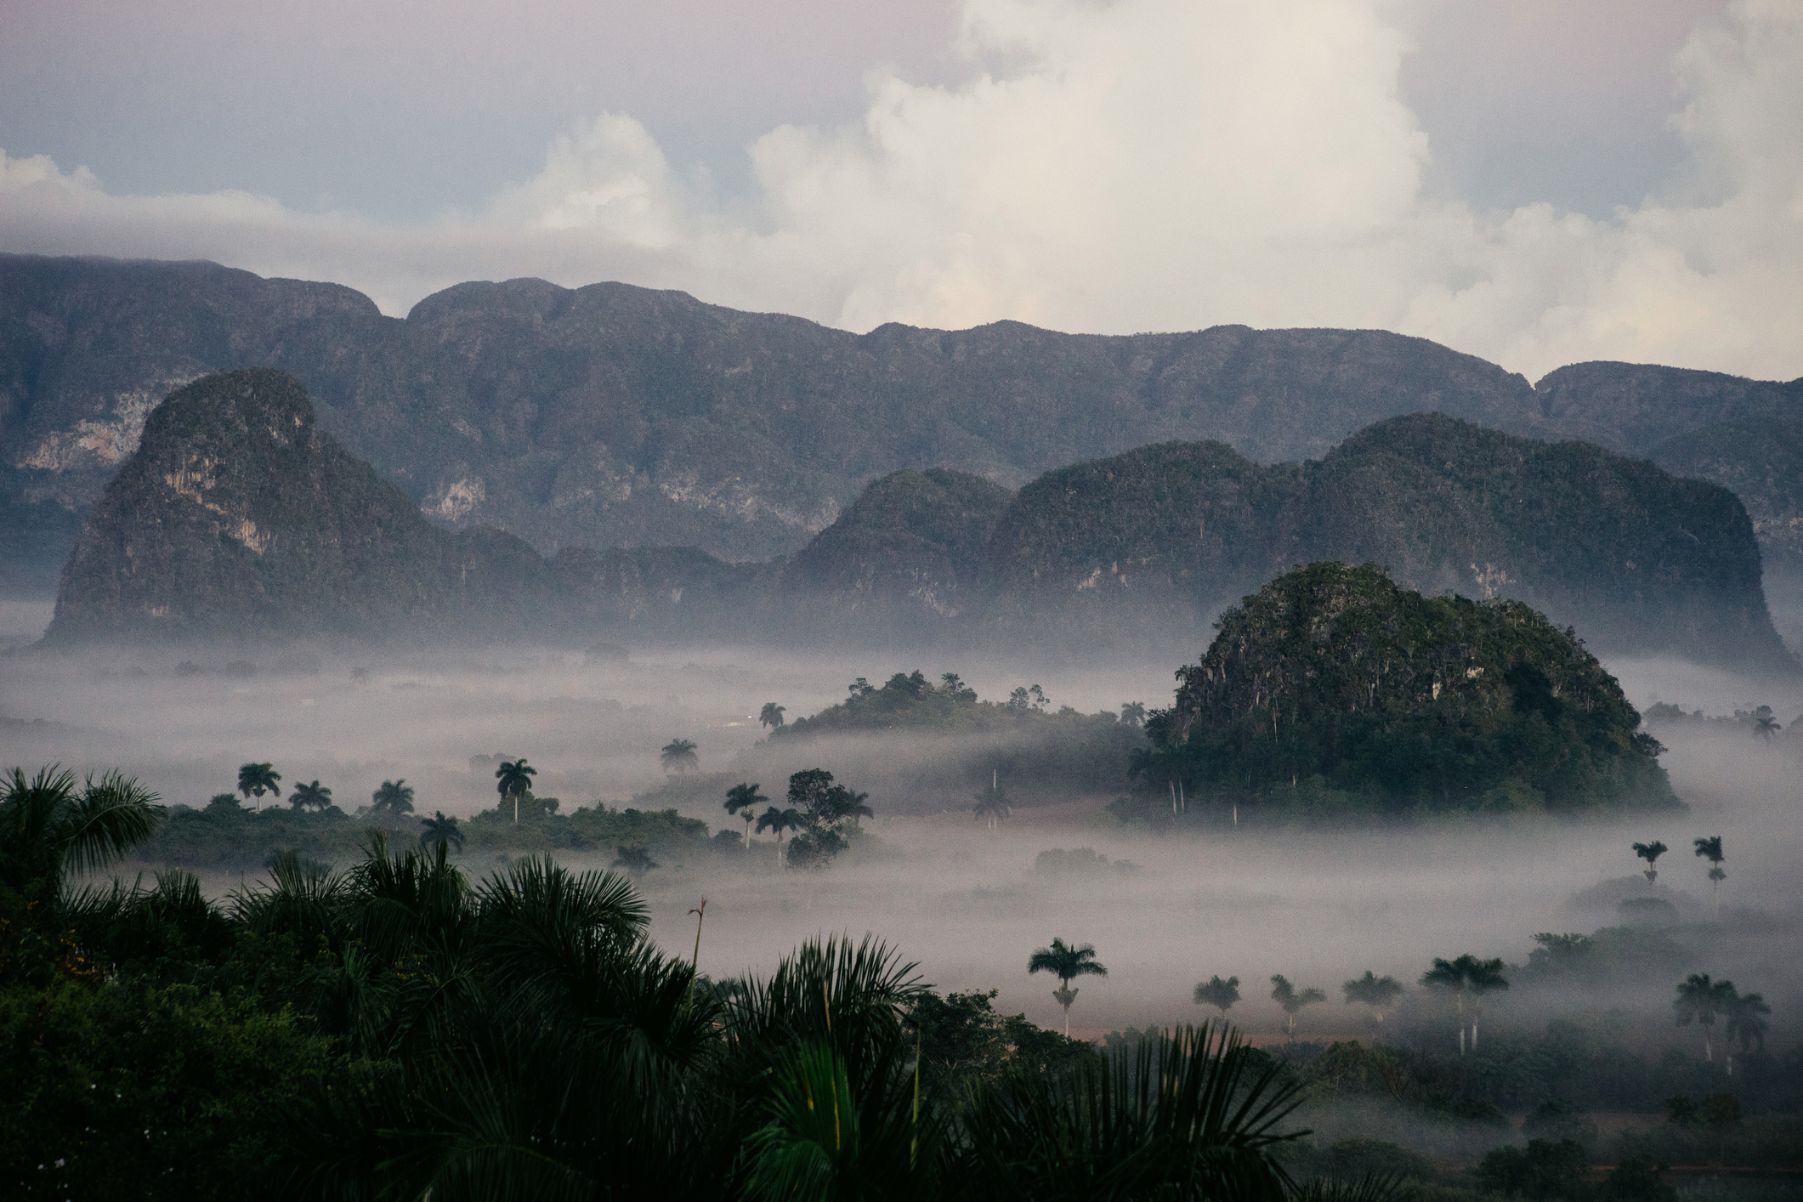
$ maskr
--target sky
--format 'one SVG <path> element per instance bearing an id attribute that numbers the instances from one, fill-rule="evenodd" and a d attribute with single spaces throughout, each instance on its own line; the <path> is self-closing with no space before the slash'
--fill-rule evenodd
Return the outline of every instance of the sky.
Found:
<path id="1" fill-rule="evenodd" d="M 1178 330 L 1221 324 L 1380 327 L 1429 337 L 1535 377 L 1566 362 L 1623 358 L 1786 379 L 1803 375 L 1803 10 L 1797 0 L 897 0 L 515 0 L 159 0 L 0 0 L 0 251 L 211 259 L 266 274 L 343 281 L 398 316 L 426 294 L 463 279 L 537 275 L 568 285 L 616 279 L 863 331 L 890 320 L 952 329 L 1006 318 L 1072 331 Z"/>

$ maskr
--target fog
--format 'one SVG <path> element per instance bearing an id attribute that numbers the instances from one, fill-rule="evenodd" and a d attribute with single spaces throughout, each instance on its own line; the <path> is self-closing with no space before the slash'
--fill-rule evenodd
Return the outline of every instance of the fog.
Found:
<path id="1" fill-rule="evenodd" d="M 1109 975 L 1083 979 L 1071 1017 L 1074 1035 L 1210 1017 L 1189 1001 L 1193 984 L 1214 974 L 1239 976 L 1245 1000 L 1231 1015 L 1257 1040 L 1277 1038 L 1279 1014 L 1263 982 L 1276 972 L 1331 996 L 1302 1016 L 1303 1038 L 1360 1036 L 1362 1013 L 1340 1004 L 1339 983 L 1368 969 L 1414 984 L 1432 957 L 1471 952 L 1524 963 L 1536 932 L 1588 932 L 1617 923 L 1616 901 L 1646 893 L 1628 843 L 1658 837 L 1673 848 L 1660 865 L 1659 890 L 1692 925 L 1713 922 L 1705 864 L 1689 854 L 1692 836 L 1723 834 L 1729 870 L 1703 970 L 1763 992 L 1781 1017 L 1803 1003 L 1803 971 L 1791 955 L 1803 923 L 1797 879 L 1803 837 L 1796 783 L 1803 739 L 1789 724 L 1803 706 L 1803 688 L 1758 684 L 1672 660 L 1610 663 L 1640 707 L 1663 700 L 1718 714 L 1770 703 L 1787 726 L 1777 741 L 1760 745 L 1738 726 L 1693 724 L 1656 731 L 1687 814 L 1577 823 L 1537 820 L 1332 830 L 1228 828 L 1168 836 L 1122 826 L 1101 810 L 1109 795 L 1050 800 L 1015 793 L 1015 815 L 994 833 L 972 820 L 968 792 L 923 793 L 884 783 L 960 750 L 954 743 L 862 738 L 760 748 L 759 706 L 774 699 L 799 718 L 839 700 L 856 675 L 879 682 L 895 671 L 958 672 L 987 699 L 1029 682 L 1080 711 L 1169 703 L 1173 669 L 1201 647 L 1101 671 L 1049 662 L 899 653 L 808 655 L 716 646 L 577 650 L 522 645 L 451 652 L 313 650 L 244 654 L 155 649 L 68 657 L 16 652 L 0 657 L 0 767 L 61 763 L 82 772 L 117 767 L 137 776 L 169 802 L 194 805 L 233 787 L 239 763 L 271 760 L 289 784 L 319 778 L 353 811 L 384 778 L 403 777 L 418 790 L 417 809 L 467 815 L 495 804 L 492 770 L 471 756 L 524 756 L 540 769 L 536 790 L 569 808 L 598 799 L 677 808 L 717 829 L 743 830 L 718 804 L 726 785 L 750 777 L 779 797 L 784 771 L 816 763 L 871 794 L 870 838 L 824 873 L 776 873 L 763 866 L 712 853 L 652 871 L 644 882 L 659 942 L 686 950 L 694 932 L 690 908 L 708 898 L 700 967 L 715 976 L 768 971 L 797 942 L 818 932 L 874 933 L 901 948 L 940 989 L 999 989 L 998 1006 L 1051 1026 L 1062 1022 L 1049 979 L 1026 974 L 1027 954 L 1056 936 L 1094 944 Z M 1645 996 L 1557 998 L 1518 989 L 1494 1003 L 1498 1020 L 1535 1019 L 1561 1008 L 1623 1006 L 1668 1038 L 1670 984 Z M 659 767 L 658 748 L 676 736 L 699 744 L 701 774 L 671 787 Z M 1037 855 L 1051 848 L 1091 848 L 1110 864 L 1088 875 L 1036 872 Z M 0 607 L 0 642 L 27 643 L 48 618 L 47 606 Z M 1790 1044 L 1783 1017 L 1773 1028 L 1775 1048 Z M 479 874 L 494 862 L 472 854 L 465 864 Z M 610 854 L 572 860 L 604 867 Z"/>

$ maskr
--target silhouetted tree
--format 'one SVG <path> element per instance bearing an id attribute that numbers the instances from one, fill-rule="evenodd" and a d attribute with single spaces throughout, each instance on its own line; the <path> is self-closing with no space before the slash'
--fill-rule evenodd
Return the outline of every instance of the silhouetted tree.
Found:
<path id="1" fill-rule="evenodd" d="M 1298 1015 L 1304 1007 L 1327 1000 L 1323 990 L 1315 988 L 1296 989 L 1284 975 L 1278 974 L 1270 978 L 1272 986 L 1271 998 L 1278 1003 L 1285 1015 L 1285 1028 L 1289 1041 L 1294 1042 Z"/>
<path id="2" fill-rule="evenodd" d="M 1669 849 L 1663 842 L 1655 840 L 1650 842 L 1636 842 L 1631 846 L 1637 856 L 1647 863 L 1644 874 L 1649 883 L 1655 882 L 1657 874 L 1656 860 Z"/>
<path id="3" fill-rule="evenodd" d="M 375 812 L 402 815 L 410 813 L 414 810 L 415 791 L 402 778 L 391 781 L 384 781 L 372 795 L 372 808 Z"/>
<path id="4" fill-rule="evenodd" d="M 456 819 L 446 815 L 441 811 L 435 811 L 432 817 L 422 820 L 422 831 L 420 837 L 421 848 L 445 849 L 450 848 L 459 853 L 463 850 L 465 839 Z"/>
<path id="5" fill-rule="evenodd" d="M 660 749 L 660 764 L 666 773 L 684 773 L 698 769 L 697 744 L 691 740 L 684 738 L 675 738 Z"/>
<path id="6" fill-rule="evenodd" d="M 622 870 L 635 878 L 640 877 L 658 865 L 644 846 L 620 846 L 611 867 Z"/>
<path id="7" fill-rule="evenodd" d="M 503 761 L 495 771 L 497 790 L 504 802 L 511 799 L 513 807 L 513 825 L 519 826 L 520 798 L 530 791 L 533 777 L 537 774 L 537 770 L 529 765 L 524 758 L 513 761 Z"/>
<path id="8" fill-rule="evenodd" d="M 1071 981 L 1085 975 L 1106 976 L 1108 970 L 1097 961 L 1094 945 L 1085 944 L 1080 947 L 1068 944 L 1060 938 L 1054 938 L 1049 947 L 1038 949 L 1030 956 L 1029 973 L 1049 972 L 1058 977 L 1061 986 L 1052 994 L 1064 1010 L 1065 1036 L 1069 1036 L 1069 1009 L 1079 990 L 1071 987 Z"/>
<path id="9" fill-rule="evenodd" d="M 1706 1062 L 1713 1062 L 1712 1030 L 1717 1018 L 1728 1010 L 1737 994 L 1731 982 L 1713 980 L 1709 974 L 1691 974 L 1677 986 L 1673 1006 L 1677 1025 L 1684 1026 L 1695 1022 L 1701 1029 L 1704 1040 Z"/>
<path id="10" fill-rule="evenodd" d="M 332 805 L 332 791 L 316 779 L 307 783 L 296 785 L 290 794 L 290 804 L 294 810 L 310 809 L 320 812 Z"/>
<path id="11" fill-rule="evenodd" d="M 760 711 L 759 720 L 761 726 L 772 730 L 782 728 L 785 723 L 786 707 L 773 701 L 764 703 Z"/>
<path id="12" fill-rule="evenodd" d="M 1211 977 L 1208 981 L 1196 984 L 1193 993 L 1194 1004 L 1212 1006 L 1218 1010 L 1222 1018 L 1226 1017 L 1228 1010 L 1240 1000 L 1239 980 L 1237 976 L 1224 979 L 1217 975 Z"/>
<path id="13" fill-rule="evenodd" d="M 1349 1005 L 1363 1005 L 1369 1007 L 1373 1021 L 1380 1027 L 1383 1025 L 1386 1013 L 1406 989 L 1391 976 L 1377 977 L 1368 969 L 1361 977 L 1343 982 L 1344 1002 Z"/>
<path id="14" fill-rule="evenodd" d="M 243 764 L 238 771 L 238 791 L 248 799 L 255 798 L 256 808 L 260 812 L 260 800 L 266 793 L 279 797 L 281 775 L 274 770 L 272 764 L 265 762 Z"/>
<path id="15" fill-rule="evenodd" d="M 767 797 L 761 793 L 759 784 L 754 783 L 742 783 L 731 788 L 727 792 L 724 806 L 727 812 L 742 819 L 746 825 L 746 847 L 749 848 L 752 825 L 756 818 L 755 807 L 768 801 Z"/>

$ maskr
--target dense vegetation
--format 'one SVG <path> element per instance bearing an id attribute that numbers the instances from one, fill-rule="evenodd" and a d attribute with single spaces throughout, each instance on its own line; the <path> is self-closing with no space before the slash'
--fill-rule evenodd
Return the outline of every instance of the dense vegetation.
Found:
<path id="1" fill-rule="evenodd" d="M 1135 762 L 1143 792 L 1126 812 L 1223 811 L 1231 804 L 1258 812 L 1309 814 L 1543 811 L 1566 814 L 1602 807 L 1672 808 L 1678 805 L 1656 757 L 1660 751 L 1616 682 L 1573 636 L 1518 602 L 1423 596 L 1399 587 L 1377 568 L 1317 563 L 1281 576 L 1222 616 L 1217 636 L 1200 662 L 1181 669 L 1175 705 L 1148 720 L 1149 747 Z"/>
<path id="2" fill-rule="evenodd" d="M 1278 975 L 1269 980 L 1289 1042 L 1260 1052 L 1224 1027 L 1111 1033 L 1100 1050 L 993 1010 L 994 992 L 933 993 L 897 952 L 871 940 L 807 942 L 768 976 L 710 982 L 645 938 L 646 909 L 629 879 L 528 856 L 476 881 L 451 860 L 435 815 L 421 850 L 374 835 L 342 871 L 282 854 L 266 878 L 213 903 L 185 871 L 98 889 L 79 877 L 136 849 L 163 819 L 153 797 L 117 774 L 86 782 L 52 771 L 11 777 L 0 797 L 0 1180 L 9 1197 L 687 1198 L 1347 1199 L 1475 1202 L 1514 1197 L 1587 1202 L 1676 1199 L 1664 1165 L 1734 1164 L 1742 1172 L 1781 1174 L 1802 1159 L 1803 1050 L 1767 1051 L 1769 1004 L 1727 982 L 1685 968 L 1711 952 L 1717 927 L 1612 927 L 1589 935 L 1542 933 L 1525 965 L 1466 954 L 1433 961 L 1417 983 L 1364 973 L 1335 991 L 1370 1024 L 1370 1041 L 1308 1042 L 1329 990 Z M 1576 1020 L 1535 1014 L 1547 999 L 1575 989 L 1666 993 L 1672 1029 L 1704 1051 L 1650 1053 L 1619 1010 Z M 1067 1012 L 1083 981 L 1108 975 L 1092 946 L 1055 938 L 1024 961 L 1054 979 Z M 857 795 L 818 772 L 792 780 L 788 798 L 812 809 L 817 832 L 857 808 Z M 1241 978 L 1215 976 L 1195 986 L 1195 1003 L 1228 1015 L 1241 1000 Z M 508 822 L 525 764 L 509 760 L 497 775 Z M 381 812 L 396 819 L 411 800 L 400 780 L 377 790 Z M 1625 1130 L 1600 1133 L 1594 1114 L 1635 1115 Z M 246 764 L 246 787 L 268 787 L 268 765 Z M 705 900 L 692 909 L 697 947 L 708 938 Z M 1083 856 L 1064 852 L 1039 870 L 1064 873 Z"/>
<path id="3" fill-rule="evenodd" d="M 1125 781 L 1131 756 L 1145 741 L 1138 723 L 1111 712 L 1088 714 L 1055 705 L 1038 684 L 1015 687 L 1004 701 L 985 701 L 955 673 L 944 673 L 935 681 L 918 670 L 894 674 L 877 687 L 860 677 L 849 685 L 847 699 L 816 714 L 777 726 L 770 739 L 773 746 L 784 749 L 833 736 L 860 735 L 892 736 L 897 746 L 890 773 L 898 786 L 966 794 L 986 786 L 999 787 L 1020 799 L 1040 800 L 1112 792 Z"/>
<path id="4" fill-rule="evenodd" d="M 711 983 L 646 939 L 647 910 L 627 879 L 528 857 L 481 881 L 469 881 L 444 850 L 393 849 L 380 838 L 344 873 L 283 856 L 269 878 L 215 907 L 186 873 L 164 873 L 152 888 L 76 889 L 74 876 L 125 854 L 156 824 L 154 800 L 120 777 L 80 787 L 66 773 L 11 780 L 0 813 L 0 1045 L 8 1088 L 0 1109 L 0 1177 L 10 1197 L 721 1198 L 1294 1198 L 1299 1192 L 1276 1150 L 1299 1133 L 1284 1123 L 1298 1096 L 1290 1075 L 1219 1028 L 1177 1031 L 1106 1057 L 994 1014 L 983 994 L 933 996 L 900 954 L 872 940 L 806 943 L 765 977 Z M 695 909 L 697 947 L 705 935 L 705 902 Z"/>

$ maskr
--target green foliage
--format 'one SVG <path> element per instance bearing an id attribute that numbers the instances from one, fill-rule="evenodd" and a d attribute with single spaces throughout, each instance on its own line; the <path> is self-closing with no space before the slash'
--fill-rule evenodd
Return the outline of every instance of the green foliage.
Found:
<path id="1" fill-rule="evenodd" d="M 1506 1197 L 1527 1199 L 1531 1202 L 1556 1202 L 1561 1199 L 1577 1199 L 1585 1196 L 1587 1160 L 1582 1146 L 1570 1140 L 1552 1141 L 1533 1139 L 1524 1147 L 1507 1146 L 1495 1149 L 1484 1157 L 1475 1173 L 1485 1188 Z"/>
<path id="2" fill-rule="evenodd" d="M 1222 616 L 1218 635 L 1200 662 L 1180 670 L 1177 702 L 1147 723 L 1151 746 L 1134 760 L 1145 812 L 1158 813 L 1173 782 L 1216 801 L 1300 816 L 1534 809 L 1566 814 L 1599 807 L 1674 807 L 1677 803 L 1656 758 L 1660 746 L 1638 730 L 1639 718 L 1616 682 L 1576 640 L 1521 603 L 1426 597 L 1398 588 L 1377 568 L 1318 563 L 1282 576 Z"/>
<path id="3" fill-rule="evenodd" d="M 1145 742 L 1142 730 L 1111 713 L 1083 714 L 1069 708 L 1051 709 L 1041 689 L 1038 703 L 1032 697 L 1036 686 L 1016 688 L 1013 702 L 985 702 L 954 673 L 944 673 L 937 683 L 918 670 L 893 675 L 877 687 L 859 678 L 848 691 L 847 699 L 814 715 L 795 720 L 773 732 L 771 740 L 783 743 L 842 734 L 901 734 L 959 736 L 961 742 L 933 755 L 913 774 L 931 785 L 962 791 L 998 788 L 1018 796 L 1028 791 L 1040 796 L 1116 790 L 1126 775 L 1130 753 Z"/>
<path id="4" fill-rule="evenodd" d="M 0 1092 L 0 1191 L 15 1200 L 126 1197 L 170 1200 L 239 1199 L 249 1184 L 283 1185 L 279 1163 L 292 1143 L 292 1124 L 306 1094 L 323 1088 L 344 1066 L 327 1039 L 306 1033 L 298 1018 L 182 985 L 160 986 L 130 978 L 101 986 L 65 981 L 37 990 L 0 987 L 0 1057 L 6 1085 Z"/>

